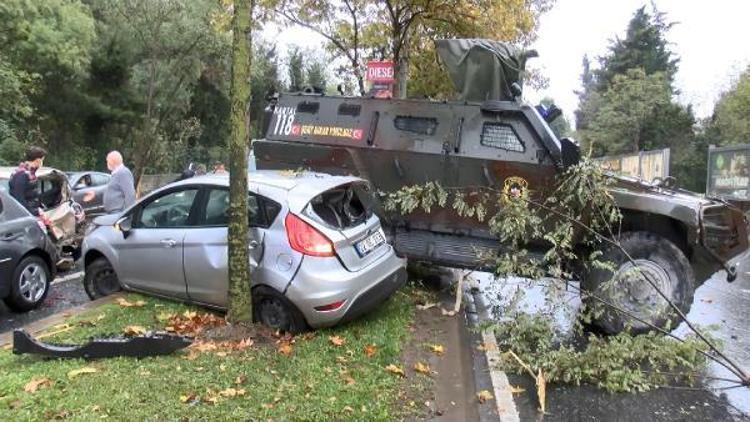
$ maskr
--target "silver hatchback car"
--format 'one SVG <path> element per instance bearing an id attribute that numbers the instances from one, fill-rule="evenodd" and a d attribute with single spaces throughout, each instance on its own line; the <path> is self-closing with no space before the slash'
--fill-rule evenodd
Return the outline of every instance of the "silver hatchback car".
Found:
<path id="1" fill-rule="evenodd" d="M 308 173 L 257 171 L 249 175 L 249 244 L 254 318 L 265 325 L 291 332 L 329 326 L 352 319 L 376 307 L 398 289 L 406 280 L 405 260 L 398 257 L 386 240 L 379 219 L 373 212 L 372 193 L 368 184 L 360 178 Z M 123 289 L 224 309 L 228 304 L 227 236 L 229 180 L 227 175 L 212 175 L 193 178 L 168 185 L 150 194 L 123 213 L 98 217 L 89 228 L 83 244 L 85 267 L 84 286 L 92 299 Z"/>

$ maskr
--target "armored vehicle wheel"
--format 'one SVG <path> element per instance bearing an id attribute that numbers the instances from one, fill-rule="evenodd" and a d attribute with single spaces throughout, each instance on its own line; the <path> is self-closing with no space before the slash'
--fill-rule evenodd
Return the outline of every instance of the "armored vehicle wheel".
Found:
<path id="1" fill-rule="evenodd" d="M 122 288 L 116 273 L 107 259 L 102 257 L 95 260 L 85 267 L 84 287 L 88 296 L 93 300 L 119 292 Z"/>
<path id="2" fill-rule="evenodd" d="M 612 304 L 658 327 L 665 327 L 669 324 L 674 328 L 679 316 L 644 277 L 650 279 L 682 312 L 687 313 L 692 305 L 695 281 L 693 271 L 684 253 L 669 240 L 649 232 L 629 232 L 622 235 L 620 239 L 621 247 L 633 258 L 632 263 L 619 248 L 611 247 L 607 250 L 601 260 L 613 263 L 616 269 L 615 273 L 601 269 L 594 269 L 585 274 L 582 283 L 583 289 Z M 616 333 L 627 330 L 633 333 L 642 333 L 650 331 L 651 327 L 605 305 L 593 298 L 583 298 L 589 309 L 594 311 L 594 324 L 608 333 Z"/>

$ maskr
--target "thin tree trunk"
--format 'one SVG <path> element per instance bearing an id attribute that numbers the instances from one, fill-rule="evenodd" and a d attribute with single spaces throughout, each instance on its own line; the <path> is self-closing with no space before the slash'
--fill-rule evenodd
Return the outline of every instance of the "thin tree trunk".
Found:
<path id="1" fill-rule="evenodd" d="M 251 12 L 253 0 L 234 0 L 232 65 L 231 72 L 231 135 L 229 141 L 230 197 L 228 235 L 228 256 L 229 302 L 227 318 L 233 322 L 252 322 L 252 307 L 250 285 L 248 242 L 248 211 L 247 206 L 248 190 L 247 179 L 248 105 L 250 97 L 250 74 Z"/>
<path id="2" fill-rule="evenodd" d="M 392 49 L 393 53 L 394 69 L 393 97 L 399 99 L 405 99 L 407 95 L 408 71 L 408 34 L 403 34 L 403 40 L 399 45 L 399 36 L 394 36 L 394 45 Z M 403 28 L 394 29 L 394 33 L 402 34 L 400 33 L 407 30 Z"/>

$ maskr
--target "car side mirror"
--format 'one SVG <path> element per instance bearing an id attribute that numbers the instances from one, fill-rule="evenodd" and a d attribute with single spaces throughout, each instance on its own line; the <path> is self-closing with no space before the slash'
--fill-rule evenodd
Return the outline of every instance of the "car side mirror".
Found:
<path id="1" fill-rule="evenodd" d="M 132 217 L 129 215 L 120 218 L 116 221 L 114 225 L 115 229 L 120 231 L 123 233 L 123 237 L 128 238 L 132 230 Z"/>

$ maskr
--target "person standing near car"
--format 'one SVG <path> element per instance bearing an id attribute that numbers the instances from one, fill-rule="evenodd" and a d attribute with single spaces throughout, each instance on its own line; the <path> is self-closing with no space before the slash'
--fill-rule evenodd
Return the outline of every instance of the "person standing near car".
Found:
<path id="1" fill-rule="evenodd" d="M 120 212 L 135 203 L 136 199 L 134 183 L 134 179 L 132 173 L 123 163 L 123 156 L 117 151 L 111 151 L 106 158 L 107 167 L 111 173 L 111 177 L 104 193 L 103 198 L 103 204 L 105 212 L 109 214 Z"/>
<path id="2" fill-rule="evenodd" d="M 9 182 L 10 194 L 34 216 L 42 216 L 41 205 L 39 196 L 39 192 L 36 187 L 37 183 L 36 171 L 41 167 L 47 154 L 46 150 L 40 147 L 31 146 L 26 149 L 25 156 L 25 161 L 21 162 L 11 177 Z"/>

